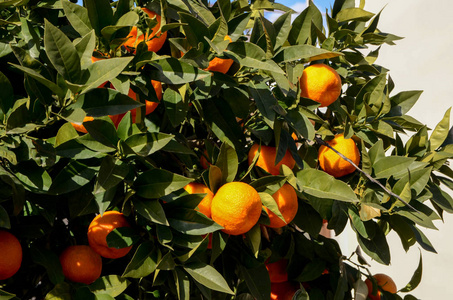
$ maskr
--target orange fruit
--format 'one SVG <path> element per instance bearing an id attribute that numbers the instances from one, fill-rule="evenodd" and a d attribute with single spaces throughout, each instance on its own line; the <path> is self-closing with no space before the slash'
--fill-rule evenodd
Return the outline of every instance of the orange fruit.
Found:
<path id="1" fill-rule="evenodd" d="M 213 71 L 220 72 L 224 74 L 226 74 L 233 63 L 234 61 L 231 59 L 222 59 L 220 58 L 216 57 L 210 61 L 208 66 L 205 70 L 209 71 Z M 232 40 L 228 35 L 226 36 L 225 36 L 224 40 L 229 40 L 229 42 L 232 42 Z"/>
<path id="2" fill-rule="evenodd" d="M 331 149 L 324 145 L 319 148 L 318 155 L 318 159 L 320 167 L 327 173 L 337 178 L 347 175 L 354 172 L 356 170 L 354 166 L 344 159 Z M 326 142 L 333 148 L 348 158 L 357 166 L 360 162 L 360 154 L 358 149 L 355 143 L 352 139 L 345 139 L 343 134 L 338 134 L 331 140 Z"/>
<path id="3" fill-rule="evenodd" d="M 314 64 L 304 69 L 302 76 L 300 79 L 301 95 L 302 97 L 311 99 L 317 102 L 321 103 L 320 107 L 324 107 L 328 106 L 338 99 L 341 93 L 342 82 L 340 77 L 336 71 L 328 65 L 322 64 Z"/>
<path id="4" fill-rule="evenodd" d="M 20 268 L 22 260 L 22 248 L 20 243 L 18 239 L 12 234 L 4 230 L 0 230 L 0 280 L 4 280 L 14 275 Z"/>
<path id="5" fill-rule="evenodd" d="M 298 200 L 297 195 L 293 187 L 289 184 L 285 183 L 280 189 L 275 192 L 272 196 L 276 202 L 279 209 L 286 223 L 282 220 L 275 214 L 266 207 L 264 207 L 268 215 L 270 220 L 270 224 L 266 226 L 273 228 L 280 228 L 285 226 L 291 222 L 294 218 L 297 213 L 298 207 Z"/>
<path id="6" fill-rule="evenodd" d="M 376 281 L 379 288 L 383 290 L 394 294 L 397 293 L 397 288 L 395 283 L 390 276 L 389 276 L 385 274 L 380 273 L 373 275 L 373 276 Z M 372 295 L 373 289 L 373 284 L 371 280 L 367 278 L 365 282 L 368 288 L 368 297 L 372 300 L 380 300 L 381 298 L 381 291 L 378 290 L 376 295 Z"/>
<path id="7" fill-rule="evenodd" d="M 211 216 L 211 205 L 212 199 L 214 195 L 210 189 L 205 185 L 200 183 L 191 182 L 183 188 L 190 194 L 202 194 L 206 193 L 206 195 L 198 205 L 198 211 L 199 211 L 205 215 L 210 218 Z"/>
<path id="8" fill-rule="evenodd" d="M 287 270 L 288 260 L 286 259 L 281 259 L 277 261 L 272 263 L 266 263 L 266 268 L 269 274 L 270 279 L 271 283 L 280 283 L 288 281 L 288 277 Z"/>
<path id="9" fill-rule="evenodd" d="M 162 100 L 162 86 L 161 82 L 157 81 L 151 80 L 151 83 L 156 93 L 158 100 Z M 160 103 L 156 102 L 145 100 L 146 112 L 145 114 L 147 115 L 151 113 L 156 109 L 159 104 Z M 136 97 L 136 93 L 131 89 L 130 88 L 128 95 L 131 98 L 137 101 Z M 132 109 L 131 112 L 132 121 L 135 123 L 136 111 L 136 109 Z"/>
<path id="10" fill-rule="evenodd" d="M 270 299 L 273 300 L 291 300 L 296 292 L 300 289 L 298 284 L 294 282 L 286 281 L 287 282 L 277 283 L 271 283 L 271 292 Z"/>
<path id="11" fill-rule="evenodd" d="M 106 239 L 107 235 L 116 228 L 123 227 L 130 227 L 130 226 L 123 214 L 117 211 L 107 211 L 101 216 L 100 214 L 95 217 L 92 221 L 89 226 L 87 235 L 89 244 L 92 249 L 96 252 L 103 257 L 108 258 L 119 258 L 125 256 L 131 250 L 132 246 L 127 247 L 123 248 L 119 248 L 108 247 Z"/>
<path id="12" fill-rule="evenodd" d="M 102 261 L 101 256 L 88 246 L 83 245 L 68 246 L 61 254 L 59 257 L 63 272 L 66 278 L 74 282 L 90 284 L 100 277 L 102 269 Z"/>
<path id="13" fill-rule="evenodd" d="M 215 194 L 212 200 L 211 209 L 211 217 L 215 222 L 224 227 L 223 232 L 233 235 L 240 235 L 248 231 L 257 223 L 261 213 L 261 209 L 262 205 L 260 197 L 258 193 L 253 187 L 246 183 L 240 182 L 231 182 L 223 185 Z"/>
<path id="14" fill-rule="evenodd" d="M 145 41 L 148 47 L 148 51 L 156 52 L 160 50 L 165 42 L 167 36 L 167 32 L 161 33 L 160 30 L 161 20 L 161 16 L 157 14 L 157 13 L 146 8 L 142 8 L 143 11 L 147 13 L 150 18 L 156 17 L 157 24 L 150 30 L 151 32 L 145 36 L 141 34 L 137 36 L 138 30 L 136 26 L 133 27 L 128 36 L 128 38 L 124 44 L 123 44 L 129 52 L 135 53 L 135 49 L 141 41 Z"/>
<path id="15" fill-rule="evenodd" d="M 261 149 L 258 160 L 257 159 L 256 165 L 272 175 L 280 175 L 280 169 L 281 165 L 285 165 L 292 169 L 295 165 L 295 161 L 290 152 L 288 150 L 282 159 L 282 160 L 275 165 L 275 160 L 277 151 L 276 147 L 261 145 Z M 255 156 L 259 149 L 259 144 L 254 144 L 250 149 L 248 155 L 248 162 L 250 166 L 253 161 L 254 156 Z"/>

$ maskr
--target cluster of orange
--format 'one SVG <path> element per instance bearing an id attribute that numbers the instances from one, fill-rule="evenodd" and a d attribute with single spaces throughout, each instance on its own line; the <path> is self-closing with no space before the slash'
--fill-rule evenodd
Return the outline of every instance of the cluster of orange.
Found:
<path id="1" fill-rule="evenodd" d="M 81 283 L 90 284 L 100 277 L 102 270 L 102 257 L 114 259 L 122 257 L 128 254 L 132 247 L 118 248 L 108 247 L 106 238 L 108 234 L 116 228 L 125 227 L 130 227 L 130 226 L 123 214 L 116 211 L 108 211 L 101 215 L 98 215 L 93 219 L 88 228 L 87 236 L 89 245 L 75 245 L 67 247 L 60 255 L 60 262 L 62 267 L 63 273 L 68 280 Z"/>

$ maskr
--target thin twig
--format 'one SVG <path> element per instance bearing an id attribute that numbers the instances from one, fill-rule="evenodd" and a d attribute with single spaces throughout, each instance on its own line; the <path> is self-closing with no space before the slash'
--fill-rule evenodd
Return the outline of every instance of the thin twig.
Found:
<path id="1" fill-rule="evenodd" d="M 352 161 L 344 155 L 335 149 L 326 142 L 319 137 L 315 135 L 315 140 L 318 144 L 323 145 L 334 151 L 337 154 L 343 159 L 350 163 L 352 165 L 366 177 L 372 182 L 376 184 L 380 187 L 388 194 L 391 196 L 395 197 L 408 207 L 415 212 L 420 212 L 411 205 L 405 201 L 398 195 L 394 193 L 388 189 L 378 181 L 365 172 L 360 168 Z"/>

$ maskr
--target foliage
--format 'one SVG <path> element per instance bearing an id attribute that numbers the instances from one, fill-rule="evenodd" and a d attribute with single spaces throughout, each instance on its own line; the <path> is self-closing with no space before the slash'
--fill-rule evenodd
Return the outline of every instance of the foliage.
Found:
<path id="1" fill-rule="evenodd" d="M 364 281 L 370 274 L 362 252 L 382 264 L 390 264 L 391 258 L 386 236 L 391 230 L 397 233 L 405 250 L 416 244 L 431 252 L 435 250 L 420 228 L 435 229 L 434 221 L 453 211 L 453 200 L 444 189 L 453 189 L 453 172 L 447 163 L 453 156 L 453 134 L 449 129 L 450 109 L 429 135 L 429 128 L 407 114 L 421 95 L 421 90 L 393 93 L 394 83 L 386 68 L 375 64 L 381 45 L 393 45 L 399 37 L 378 30 L 379 15 L 364 10 L 364 0 L 358 8 L 351 0 L 337 0 L 325 17 L 313 3 L 291 22 L 292 11 L 283 5 L 264 0 L 219 0 L 211 5 L 205 1 L 85 0 L 83 7 L 68 1 L 13 0 L 0 2 L 0 158 L 0 225 L 18 236 L 24 250 L 22 266 L 16 275 L 0 283 L 1 299 L 154 299 L 227 299 L 269 299 L 270 283 L 264 263 L 267 259 L 289 258 L 288 279 L 304 284 L 295 297 L 302 299 L 365 299 Z M 250 183 L 261 195 L 264 205 L 272 211 L 279 210 L 269 197 L 285 182 L 291 183 L 298 193 L 299 210 L 292 223 L 279 230 L 267 229 L 268 218 L 264 210 L 257 225 L 243 236 L 229 236 L 220 231 L 220 226 L 194 209 L 205 195 L 188 195 L 182 188 L 192 181 L 204 182 L 214 192 L 226 182 L 239 181 Z M 94 215 L 109 210 L 121 210 L 134 230 L 114 230 L 108 237 L 109 246 L 134 246 L 126 257 L 114 260 L 103 259 L 102 277 L 91 285 L 76 284 L 64 279 L 57 256 L 69 245 L 87 245 L 87 228 Z M 361 171 L 336 179 L 317 168 L 317 148 L 338 133 L 353 138 L 361 152 Z M 314 63 L 326 63 L 340 74 L 343 84 L 342 96 L 326 109 L 318 109 L 319 103 L 300 97 L 299 79 L 305 66 Z M 146 7 L 162 14 L 161 31 L 167 33 L 168 40 L 157 53 L 149 52 L 145 43 L 139 44 L 134 55 L 121 46 L 133 26 L 145 32 L 157 23 L 137 7 Z M 289 151 L 297 163 L 294 169 L 282 167 L 280 175 L 269 175 L 247 163 L 247 153 L 253 143 L 277 147 L 277 162 Z M 348 222 L 356 233 L 360 248 L 354 253 L 358 260 L 342 252 L 335 240 L 319 234 L 324 219 L 336 234 L 341 234 Z M 163 100 L 152 114 L 145 116 L 144 99 L 157 100 L 151 80 L 163 82 Z M 226 74 L 204 71 L 214 57 L 233 59 L 234 63 Z M 421 282 L 421 260 L 412 281 L 400 292 L 411 292 Z M 86 115 L 95 117 L 94 121 L 84 123 L 88 134 L 78 134 L 70 123 L 81 122 Z M 275 10 L 284 12 L 275 22 L 269 21 L 262 12 Z M 108 116 L 126 113 L 117 128 Z M 203 155 L 212 164 L 205 171 L 199 162 Z M 136 123 L 132 123 L 129 110 L 137 107 Z M 128 97 L 129 87 L 137 94 L 138 102 Z M 91 63 L 92 55 L 111 57 Z M 403 299 L 398 295 L 384 293 L 385 299 Z M 111 88 L 97 88 L 108 80 Z M 212 249 L 208 249 L 209 236 L 212 232 Z"/>

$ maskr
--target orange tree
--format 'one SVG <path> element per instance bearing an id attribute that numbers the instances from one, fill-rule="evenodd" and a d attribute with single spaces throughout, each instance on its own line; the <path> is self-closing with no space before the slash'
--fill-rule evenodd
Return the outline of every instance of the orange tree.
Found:
<path id="1" fill-rule="evenodd" d="M 266 0 L 219 0 L 214 3 L 190 0 L 85 0 L 83 6 L 68 1 L 10 0 L 0 2 L 0 231 L 0 244 L 1 258 L 0 298 L 4 299 L 291 299 L 366 299 L 368 295 L 382 299 L 416 299 L 409 294 L 421 281 L 421 259 L 410 282 L 398 291 L 380 286 L 366 262 L 366 258 L 388 265 L 391 261 L 386 235 L 395 230 L 405 250 L 416 244 L 427 251 L 436 251 L 420 228 L 435 228 L 434 221 L 453 211 L 453 199 L 442 188 L 453 188 L 453 172 L 447 162 L 453 155 L 453 136 L 449 128 L 450 110 L 432 131 L 407 113 L 420 97 L 421 91 L 393 92 L 394 83 L 386 68 L 375 64 L 381 44 L 392 45 L 399 37 L 378 30 L 379 15 L 364 10 L 364 1 L 337 0 L 325 17 L 312 2 L 293 21 L 291 8 Z M 196 208 L 207 193 L 189 193 L 183 188 L 193 181 L 205 185 L 212 193 L 213 214 L 227 226 L 241 226 L 241 230 L 228 231 Z M 354 253 L 343 253 L 335 239 L 318 234 L 324 223 L 339 236 L 348 223 L 357 235 L 359 247 Z M 114 257 L 102 257 L 101 273 L 89 260 L 97 255 L 74 251 L 68 264 L 67 251 L 89 247 L 88 227 L 107 253 L 122 252 Z M 272 196 L 283 186 L 290 186 L 296 193 L 297 203 L 282 215 L 280 201 Z M 280 275 L 284 282 L 272 283 L 266 265 L 282 260 L 287 262 Z M 268 213 L 284 222 L 283 227 L 271 228 Z M 263 12 L 280 10 L 282 15 L 272 23 Z M 329 173 L 319 166 L 318 149 L 334 151 L 320 156 Z M 73 268 L 85 265 L 82 281 Z M 214 59 L 216 65 L 227 64 L 217 71 L 208 69 Z M 87 133 L 77 132 L 72 124 L 83 125 Z M 146 112 L 147 102 L 155 103 L 153 112 Z M 331 149 L 339 143 L 339 154 Z"/>

